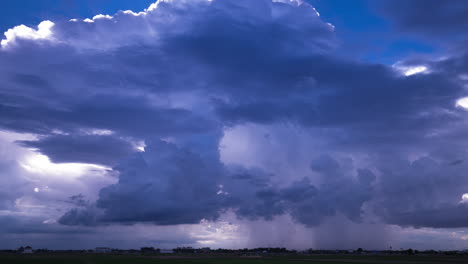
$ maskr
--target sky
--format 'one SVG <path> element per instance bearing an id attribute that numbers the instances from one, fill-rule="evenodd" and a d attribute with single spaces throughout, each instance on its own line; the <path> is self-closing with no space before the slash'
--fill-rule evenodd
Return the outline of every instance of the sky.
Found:
<path id="1" fill-rule="evenodd" d="M 468 249 L 468 53 L 467 46 L 468 2 L 464 0 L 354 0 L 162 0 L 156 1 L 92 0 L 6 0 L 0 10 L 0 29 L 3 33 L 0 48 L 0 248 L 9 249 L 27 245 L 37 248 L 62 249 L 87 249 L 96 247 L 135 248 L 150 246 L 167 249 L 182 246 L 221 248 L 282 247 L 293 249 L 401 249 Z"/>

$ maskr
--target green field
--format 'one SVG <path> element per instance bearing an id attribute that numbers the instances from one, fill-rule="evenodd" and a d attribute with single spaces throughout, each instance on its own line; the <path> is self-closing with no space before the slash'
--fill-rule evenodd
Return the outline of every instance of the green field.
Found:
<path id="1" fill-rule="evenodd" d="M 47 264 L 147 264 L 151 263 L 158 264 L 182 264 L 186 263 L 211 264 L 276 264 L 284 263 L 305 264 L 336 264 L 340 263 L 361 264 L 423 264 L 427 263 L 440 264 L 464 264 L 468 263 L 468 256 L 353 256 L 333 255 L 311 256 L 277 257 L 262 257 L 258 258 L 238 257 L 210 257 L 156 256 L 134 256 L 122 255 L 118 256 L 106 255 L 97 255 L 87 254 L 85 255 L 28 255 L 0 255 L 0 264 L 24 264 L 28 263 Z"/>

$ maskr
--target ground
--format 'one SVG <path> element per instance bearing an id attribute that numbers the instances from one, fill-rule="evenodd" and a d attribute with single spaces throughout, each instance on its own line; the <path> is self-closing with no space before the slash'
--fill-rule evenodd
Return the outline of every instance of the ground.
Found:
<path id="1" fill-rule="evenodd" d="M 468 256 L 356 256 L 334 255 L 306 256 L 282 257 L 215 257 L 165 256 L 166 257 L 156 256 L 102 255 L 85 254 L 83 255 L 75 254 L 71 255 L 59 254 L 53 255 L 0 255 L 0 263 L 5 264 L 25 264 L 29 263 L 40 264 L 145 264 L 149 263 L 156 264 L 250 264 L 285 264 L 289 263 L 300 264 L 337 264 L 341 263 L 360 264 L 452 264 L 463 264 L 468 263 Z"/>

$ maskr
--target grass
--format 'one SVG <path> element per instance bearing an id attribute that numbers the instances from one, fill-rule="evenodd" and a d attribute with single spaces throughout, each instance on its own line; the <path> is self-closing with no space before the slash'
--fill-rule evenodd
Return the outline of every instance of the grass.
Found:
<path id="1" fill-rule="evenodd" d="M 241 257 L 204 257 L 176 256 L 170 257 L 148 256 L 116 255 L 96 255 L 92 254 L 74 255 L 0 255 L 0 264 L 26 264 L 30 263 L 39 264 L 151 264 L 250 264 L 285 264 L 289 263 L 298 264 L 339 264 L 343 263 L 354 264 L 434 264 L 457 264 L 468 263 L 468 257 L 464 256 L 358 256 L 336 255 L 298 256 L 274 257 L 249 258 Z"/>

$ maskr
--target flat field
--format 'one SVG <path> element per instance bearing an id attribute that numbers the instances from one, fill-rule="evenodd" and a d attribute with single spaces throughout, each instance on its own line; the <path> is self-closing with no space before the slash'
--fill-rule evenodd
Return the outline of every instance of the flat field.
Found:
<path id="1" fill-rule="evenodd" d="M 280 257 L 219 257 L 175 256 L 142 256 L 120 255 L 99 255 L 87 254 L 79 255 L 0 255 L 0 264 L 27 264 L 31 263 L 38 264 L 151 264 L 243 264 L 286 264 L 290 263 L 297 264 L 339 264 L 343 263 L 356 264 L 468 264 L 468 256 L 358 256 L 336 255 L 304 256 Z"/>

